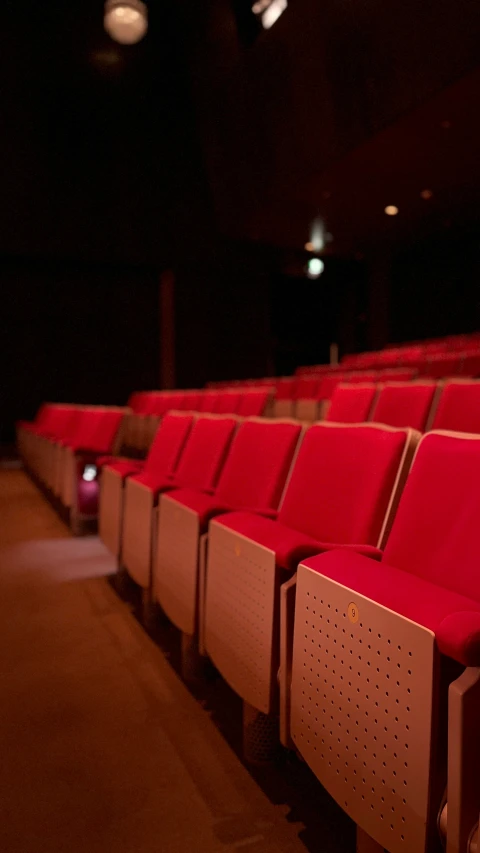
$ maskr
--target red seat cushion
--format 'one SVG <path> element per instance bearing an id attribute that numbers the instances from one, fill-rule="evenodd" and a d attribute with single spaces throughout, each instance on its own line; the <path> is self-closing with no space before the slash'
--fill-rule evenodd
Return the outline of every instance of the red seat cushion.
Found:
<path id="1" fill-rule="evenodd" d="M 432 631 L 440 652 L 466 666 L 480 666 L 480 604 L 474 600 L 384 563 L 379 563 L 355 553 L 337 550 L 307 559 L 301 564 Z"/>
<path id="2" fill-rule="evenodd" d="M 322 549 L 320 543 L 312 538 L 267 518 L 247 512 L 233 512 L 222 516 L 217 522 L 238 533 L 245 536 L 272 551 L 276 553 L 276 565 L 288 570 L 294 570 L 300 561 L 307 556 L 320 553 Z"/>
<path id="3" fill-rule="evenodd" d="M 107 463 L 104 467 L 111 469 L 124 478 L 134 474 L 139 474 L 143 468 L 143 462 L 132 460 L 118 460 L 113 460 Z M 99 464 L 97 460 L 97 468 Z"/>
<path id="4" fill-rule="evenodd" d="M 210 495 L 189 489 L 176 489 L 169 494 L 169 497 L 186 507 L 196 512 L 199 516 L 200 526 L 202 530 L 206 529 L 209 519 L 220 513 L 229 511 L 230 507 L 225 506 L 214 497 Z"/>
<path id="5" fill-rule="evenodd" d="M 130 480 L 143 486 L 157 495 L 161 492 L 166 491 L 174 487 L 174 483 L 171 478 L 164 474 L 165 473 L 144 470 L 139 473 L 135 473 L 130 478 Z"/>
<path id="6" fill-rule="evenodd" d="M 217 522 L 230 529 L 243 535 L 274 552 L 276 556 L 276 564 L 282 568 L 291 571 L 295 570 L 299 562 L 308 556 L 335 548 L 343 547 L 360 551 L 368 556 L 380 557 L 382 552 L 372 546 L 353 545 L 343 546 L 336 544 L 322 542 L 277 522 L 261 516 L 245 512 L 234 512 L 223 515 Z"/>

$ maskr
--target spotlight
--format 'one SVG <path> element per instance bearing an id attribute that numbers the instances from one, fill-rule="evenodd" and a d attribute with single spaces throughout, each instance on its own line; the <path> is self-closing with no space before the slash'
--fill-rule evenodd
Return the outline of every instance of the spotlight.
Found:
<path id="1" fill-rule="evenodd" d="M 398 214 L 399 210 L 395 205 L 389 205 L 387 206 L 386 206 L 384 211 L 386 215 L 390 216 L 394 216 Z"/>
<path id="2" fill-rule="evenodd" d="M 146 5 L 140 0 L 106 0 L 104 16 L 104 23 L 105 29 L 112 39 L 121 44 L 134 44 L 140 41 L 146 34 L 148 27 L 148 15 Z"/>
<path id="3" fill-rule="evenodd" d="M 97 466 L 93 464 L 86 464 L 83 473 L 82 477 L 84 481 L 89 482 L 94 481 L 97 475 Z"/>
<path id="4" fill-rule="evenodd" d="M 257 0 L 252 7 L 252 12 L 259 17 L 260 17 L 263 28 L 268 30 L 274 24 L 285 10 L 288 4 L 288 0 Z"/>
<path id="5" fill-rule="evenodd" d="M 312 258 L 308 263 L 307 274 L 310 279 L 315 279 L 319 277 L 324 271 L 325 265 L 322 259 L 318 258 Z"/>

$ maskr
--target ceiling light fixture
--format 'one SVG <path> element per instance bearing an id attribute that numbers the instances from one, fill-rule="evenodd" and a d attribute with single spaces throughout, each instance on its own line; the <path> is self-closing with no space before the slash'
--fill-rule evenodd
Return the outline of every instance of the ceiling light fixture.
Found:
<path id="1" fill-rule="evenodd" d="M 385 214 L 389 216 L 394 216 L 398 214 L 399 210 L 395 205 L 387 205 L 384 210 Z"/>
<path id="2" fill-rule="evenodd" d="M 288 6 L 288 0 L 257 0 L 252 7 L 252 12 L 260 18 L 264 29 L 269 29 L 278 19 Z"/>
<path id="3" fill-rule="evenodd" d="M 318 258 L 312 258 L 308 263 L 307 274 L 310 279 L 316 279 L 324 272 L 325 265 L 322 259 Z"/>
<path id="4" fill-rule="evenodd" d="M 145 35 L 148 28 L 148 15 L 146 5 L 140 0 L 106 0 L 105 6 L 104 21 L 105 29 L 112 39 L 119 43 L 128 45 L 138 43 Z"/>

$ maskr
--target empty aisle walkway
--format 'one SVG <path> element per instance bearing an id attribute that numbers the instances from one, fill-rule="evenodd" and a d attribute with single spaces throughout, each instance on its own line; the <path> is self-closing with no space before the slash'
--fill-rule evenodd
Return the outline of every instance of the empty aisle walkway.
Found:
<path id="1" fill-rule="evenodd" d="M 298 834 L 302 826 L 286 821 L 284 806 L 274 806 L 237 759 L 206 714 L 181 683 L 160 652 L 135 621 L 127 606 L 118 599 L 105 577 L 114 570 L 111 559 L 97 538 L 74 539 L 21 470 L 0 470 L 0 756 L 0 849 L 6 853 L 161 853 L 246 850 L 250 853 L 306 853 Z"/>

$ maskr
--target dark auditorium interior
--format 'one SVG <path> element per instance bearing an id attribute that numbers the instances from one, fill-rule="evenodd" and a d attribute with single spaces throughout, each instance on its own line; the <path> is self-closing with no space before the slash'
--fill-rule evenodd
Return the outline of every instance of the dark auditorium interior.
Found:
<path id="1" fill-rule="evenodd" d="M 3 353 L 0 398 L 0 850 L 12 853 L 480 853 L 480 489 L 480 5 L 474 0 L 196 0 L 3 0 L 0 63 L 0 325 Z"/>

